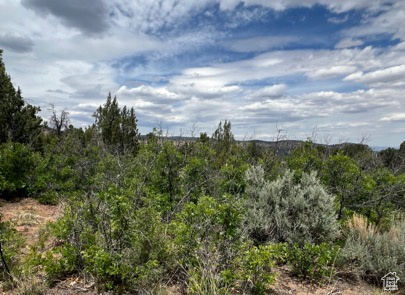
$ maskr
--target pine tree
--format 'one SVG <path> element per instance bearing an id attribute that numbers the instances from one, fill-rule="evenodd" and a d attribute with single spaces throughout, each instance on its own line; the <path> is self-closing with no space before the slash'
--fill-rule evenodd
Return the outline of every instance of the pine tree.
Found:
<path id="1" fill-rule="evenodd" d="M 11 81 L 10 77 L 7 73 L 2 58 L 2 50 L 0 50 L 0 144 L 8 141 L 24 143 L 35 144 L 41 131 L 41 125 L 42 119 L 37 114 L 40 109 L 39 107 L 35 107 L 25 102 L 22 96 L 20 88 L 16 90 Z"/>

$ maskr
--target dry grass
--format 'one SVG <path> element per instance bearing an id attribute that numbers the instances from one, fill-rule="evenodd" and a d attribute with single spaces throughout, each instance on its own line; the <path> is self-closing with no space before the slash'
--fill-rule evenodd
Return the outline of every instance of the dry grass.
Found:
<path id="1" fill-rule="evenodd" d="M 13 290 L 12 294 L 15 295 L 43 295 L 48 294 L 47 291 L 47 286 L 45 282 L 39 278 L 35 277 L 29 277 L 21 280 L 17 282 L 17 287 Z"/>
<path id="2" fill-rule="evenodd" d="M 18 231 L 22 233 L 28 245 L 33 245 L 38 239 L 40 230 L 50 221 L 55 221 L 62 215 L 62 210 L 60 206 L 46 205 L 39 204 L 37 200 L 30 198 L 24 198 L 17 202 L 11 202 L 1 201 L 0 212 L 2 215 L 2 221 L 9 221 L 13 223 Z"/>
<path id="3" fill-rule="evenodd" d="M 347 224 L 347 226 L 350 232 L 354 232 L 358 234 L 363 238 L 364 238 L 371 235 L 371 236 L 376 234 L 378 230 L 377 229 L 373 224 L 369 224 L 366 218 L 360 215 L 355 214 L 349 221 Z"/>
<path id="4" fill-rule="evenodd" d="M 17 226 L 26 226 L 24 225 L 32 226 L 36 225 L 42 222 L 42 218 L 39 216 L 30 212 L 21 212 L 13 219 L 12 220 L 16 225 Z"/>

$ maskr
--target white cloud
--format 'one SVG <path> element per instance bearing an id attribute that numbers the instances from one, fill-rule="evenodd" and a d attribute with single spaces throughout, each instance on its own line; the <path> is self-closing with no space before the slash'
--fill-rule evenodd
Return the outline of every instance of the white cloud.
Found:
<path id="1" fill-rule="evenodd" d="M 213 64 L 210 66 L 185 69 L 181 74 L 170 79 L 171 84 L 189 88 L 190 84 L 194 89 L 205 89 L 235 85 L 250 81 L 261 80 L 274 77 L 281 77 L 289 75 L 306 75 L 312 78 L 329 78 L 347 74 L 356 70 L 369 70 L 381 66 L 381 61 L 377 51 L 371 47 L 367 47 L 363 49 L 321 50 L 300 50 L 276 51 L 260 54 L 250 59 L 240 60 L 234 62 Z"/>
<path id="2" fill-rule="evenodd" d="M 275 98 L 280 97 L 286 93 L 287 87 L 285 84 L 274 84 L 276 85 L 267 86 L 263 87 L 256 91 L 255 91 L 247 96 L 247 99 L 255 100 L 260 99 Z"/>
<path id="3" fill-rule="evenodd" d="M 163 87 L 154 88 L 150 86 L 145 85 L 141 85 L 141 86 L 130 89 L 123 85 L 117 92 L 117 96 L 132 97 L 134 100 L 139 98 L 144 100 L 148 100 L 154 103 L 159 103 L 163 104 L 168 103 L 172 103 L 178 100 L 182 99 L 182 96 L 176 93 L 170 91 Z"/>
<path id="4" fill-rule="evenodd" d="M 106 1 L 102 16 L 106 11 L 109 18 L 92 21 L 80 18 L 80 14 L 68 15 L 55 6 L 51 9 L 42 7 L 48 14 L 47 18 L 22 7 L 19 1 L 0 0 L 1 43 L 11 45 L 21 53 L 5 50 L 4 58 L 8 71 L 16 85 L 21 86 L 25 97 L 35 104 L 46 106 L 50 101 L 71 111 L 74 123 L 92 122 L 91 113 L 104 102 L 107 92 L 117 93 L 120 105 L 134 106 L 141 125 L 149 127 L 162 120 L 171 128 L 186 127 L 195 122 L 205 131 L 215 127 L 219 120 L 230 119 L 239 135 L 257 128 L 258 134 L 269 134 L 268 130 L 277 121 L 289 126 L 293 135 L 300 136 L 319 122 L 326 129 L 345 134 L 364 128 L 379 130 L 380 136 L 392 133 L 393 143 L 401 130 L 387 127 L 391 122 L 402 122 L 405 106 L 403 95 L 405 88 L 405 50 L 404 1 L 379 1 L 359 0 L 353 1 L 301 0 L 201 0 L 136 1 L 124 0 Z M 247 26 L 253 21 L 259 23 L 271 14 L 259 5 L 276 10 L 275 17 L 283 17 L 283 10 L 294 7 L 310 7 L 318 4 L 323 5 L 332 12 L 329 21 L 350 26 L 352 15 L 344 13 L 356 8 L 360 25 L 339 33 L 340 40 L 332 50 L 313 49 L 285 51 L 281 49 L 290 44 L 299 47 L 314 46 L 314 38 L 306 42 L 305 37 L 283 34 L 277 36 L 265 34 L 260 29 L 252 35 Z M 398 45 L 358 48 L 370 41 L 379 40 L 381 34 L 386 38 L 391 37 Z M 216 48 L 233 50 L 232 54 L 216 55 L 208 51 Z M 220 26 L 216 27 L 217 3 L 222 10 L 218 12 L 224 19 Z M 36 4 L 51 3 L 45 0 L 24 0 Z M 248 29 L 239 35 L 235 28 Z M 10 43 L 10 34 L 19 37 Z M 365 89 L 359 89 L 359 83 L 365 84 Z M 165 70 L 161 65 L 162 61 L 167 62 Z M 326 42 L 327 48 L 334 45 Z M 231 10 L 241 3 L 237 10 Z"/>
<path id="5" fill-rule="evenodd" d="M 372 38 L 381 34 L 388 34 L 393 35 L 393 39 L 397 38 L 401 40 L 405 40 L 405 26 L 403 25 L 405 6 L 405 1 L 385 1 L 381 4 L 380 1 L 371 1 L 372 6 L 376 6 L 379 8 L 374 8 L 374 10 L 378 9 L 380 13 L 374 13 L 370 14 L 362 21 L 361 25 L 347 30 L 343 33 L 349 37 L 367 37 Z"/>
<path id="6" fill-rule="evenodd" d="M 344 78 L 345 81 L 352 81 L 361 82 L 369 84 L 384 83 L 391 83 L 395 82 L 399 80 L 403 80 L 405 76 L 405 65 L 401 65 L 365 73 L 361 72 L 357 72 L 350 75 Z"/>
<path id="7" fill-rule="evenodd" d="M 312 72 L 307 73 L 307 77 L 308 76 L 313 79 L 325 79 L 337 76 L 346 75 L 349 73 L 351 73 L 356 70 L 356 67 L 352 66 L 333 66 L 331 67 L 318 69 Z"/>
<path id="8" fill-rule="evenodd" d="M 361 127 L 372 126 L 372 124 L 368 122 L 343 122 L 339 121 L 341 122 L 331 123 L 319 125 L 316 127 L 320 128 L 324 129 L 324 128 L 328 129 L 332 129 L 351 128 L 357 128 Z"/>
<path id="9" fill-rule="evenodd" d="M 341 40 L 335 45 L 335 48 L 339 49 L 346 48 L 350 48 L 360 46 L 364 44 L 363 40 L 350 38 L 346 38 Z"/>
<path id="10" fill-rule="evenodd" d="M 385 2 L 391 2 L 389 1 L 383 1 L 383 3 L 380 1 L 358 0 L 357 1 L 347 0 L 334 1 L 324 0 L 309 0 L 305 1 L 299 0 L 274 0 L 270 1 L 266 0 L 246 0 L 242 1 L 238 0 L 220 0 L 220 5 L 222 9 L 233 9 L 241 2 L 245 4 L 246 6 L 259 5 L 273 9 L 277 11 L 282 11 L 289 8 L 298 7 L 310 7 L 316 4 L 324 5 L 334 12 L 339 13 L 345 12 L 354 9 L 363 9 L 376 10 Z"/>
<path id="11" fill-rule="evenodd" d="M 393 113 L 381 118 L 380 121 L 395 122 L 405 122 L 405 113 Z"/>

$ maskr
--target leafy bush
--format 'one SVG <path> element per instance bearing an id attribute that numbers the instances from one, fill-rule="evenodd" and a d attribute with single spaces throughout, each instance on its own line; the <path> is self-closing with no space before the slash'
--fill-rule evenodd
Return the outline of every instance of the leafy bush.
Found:
<path id="1" fill-rule="evenodd" d="M 26 193 L 28 184 L 29 175 L 34 166 L 33 154 L 28 146 L 18 143 L 13 143 L 9 142 L 1 145 L 0 148 L 0 195 L 8 197 L 18 194 L 19 192 Z"/>
<path id="2" fill-rule="evenodd" d="M 170 256 L 169 240 L 166 235 L 160 214 L 151 207 L 138 208 L 131 195 L 116 187 L 112 186 L 107 191 L 82 198 L 81 196 L 71 196 L 65 210 L 65 214 L 52 228 L 54 236 L 65 244 L 57 248 L 59 255 L 54 255 L 54 250 L 40 262 L 51 279 L 59 277 L 73 271 L 83 271 L 93 276 L 96 280 L 100 289 L 114 290 L 118 292 L 129 291 L 143 291 L 152 292 L 157 287 L 167 271 L 174 264 Z"/>
<path id="3" fill-rule="evenodd" d="M 225 196 L 222 203 L 211 197 L 203 197 L 199 199 L 197 204 L 189 203 L 182 210 L 171 224 L 171 230 L 173 234 L 174 244 L 176 248 L 176 254 L 180 269 L 183 270 L 187 284 L 188 292 L 195 294 L 211 294 L 226 293 L 228 289 L 227 281 L 221 275 L 222 272 L 230 267 L 232 261 L 238 253 L 241 243 L 241 237 L 239 233 L 239 229 L 243 217 L 241 205 L 237 200 L 229 196 Z"/>
<path id="4" fill-rule="evenodd" d="M 342 252 L 342 263 L 350 264 L 359 275 L 376 283 L 380 283 L 380 279 L 389 272 L 396 272 L 400 278 L 405 278 L 405 221 L 396 221 L 386 232 L 380 232 L 376 226 L 367 223 L 367 220 L 363 216 L 354 215 L 347 225 L 346 230 L 346 240 Z"/>
<path id="5" fill-rule="evenodd" d="M 241 282 L 241 289 L 253 294 L 265 294 L 270 289 L 271 285 L 275 280 L 275 273 L 271 271 L 275 265 L 276 261 L 280 254 L 279 249 L 276 245 L 268 245 L 264 246 L 262 245 L 258 247 L 254 246 L 243 252 L 241 254 L 236 261 L 239 264 L 239 268 L 236 267 L 235 276 L 237 281 Z"/>
<path id="6" fill-rule="evenodd" d="M 68 275 L 74 273 L 77 269 L 77 261 L 78 257 L 77 254 L 77 250 L 70 245 L 66 244 L 61 246 L 56 247 L 46 253 L 42 258 L 40 262 L 44 269 L 47 275 L 50 282 L 53 282 L 54 280 L 63 278 Z"/>
<path id="7" fill-rule="evenodd" d="M 58 203 L 59 199 L 59 195 L 57 191 L 49 190 L 51 191 L 46 191 L 42 193 L 37 196 L 37 200 L 42 204 L 55 205 Z"/>
<path id="8" fill-rule="evenodd" d="M 322 243 L 319 245 L 305 243 L 304 247 L 297 244 L 292 245 L 287 248 L 287 259 L 292 267 L 293 273 L 302 278 L 314 280 L 319 283 L 324 283 L 326 280 L 331 279 L 334 274 L 335 270 L 334 266 L 338 256 L 340 248 L 337 246 L 331 246 L 326 243 Z"/>
<path id="9" fill-rule="evenodd" d="M 294 172 L 288 171 L 274 182 L 269 182 L 264 179 L 264 170 L 260 167 L 254 167 L 247 171 L 246 176 L 248 184 L 246 191 L 248 198 L 246 204 L 248 208 L 245 218 L 246 229 L 249 235 L 257 242 L 273 241 L 280 242 L 298 243 L 302 245 L 306 243 L 320 243 L 326 241 L 331 241 L 337 236 L 338 228 L 334 206 L 333 197 L 327 193 L 318 180 L 315 173 L 307 174 L 305 172 L 297 183 L 294 179 Z"/>
<path id="10" fill-rule="evenodd" d="M 9 222 L 0 222 L 0 240 L 2 253 L 7 266 L 10 272 L 9 274 L 3 262 L 1 262 L 0 267 L 0 281 L 10 281 L 10 275 L 14 276 L 14 275 L 19 273 L 19 269 L 20 255 L 21 249 L 25 242 L 22 236 L 15 229 Z M 1 221 L 1 214 L 0 219 Z"/>
<path id="11" fill-rule="evenodd" d="M 187 204 L 172 223 L 171 226 L 175 236 L 174 240 L 182 256 L 186 257 L 188 253 L 192 253 L 207 241 L 211 241 L 217 243 L 223 242 L 225 240 L 233 241 L 239 238 L 237 234 L 243 217 L 241 204 L 231 197 L 227 202 L 221 203 L 211 197 L 203 197 L 199 199 L 197 204 L 191 203 Z"/>

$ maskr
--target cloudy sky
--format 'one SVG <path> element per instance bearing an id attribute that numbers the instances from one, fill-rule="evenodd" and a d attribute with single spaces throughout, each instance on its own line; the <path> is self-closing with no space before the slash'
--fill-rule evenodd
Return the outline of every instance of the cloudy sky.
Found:
<path id="1" fill-rule="evenodd" d="M 285 129 L 289 139 L 304 139 L 316 132 L 318 142 L 330 138 L 332 142 L 347 141 L 357 142 L 367 136 L 370 145 L 398 147 L 405 137 L 405 0 L 363 0 L 158 0 L 0 0 L 0 48 L 4 49 L 3 57 L 8 71 L 16 85 L 20 86 L 27 101 L 42 108 L 43 117 L 48 118 L 47 108 L 51 102 L 60 109 L 67 108 L 74 126 L 86 126 L 93 122 L 92 114 L 98 106 L 104 102 L 109 91 L 117 95 L 119 103 L 135 107 L 141 133 L 148 133 L 155 127 L 161 126 L 176 135 L 189 133 L 194 124 L 196 131 L 213 132 L 220 120 L 230 120 L 235 134 L 238 138 L 273 139 L 277 128 Z"/>

